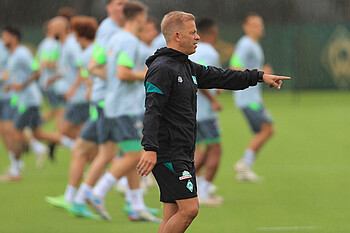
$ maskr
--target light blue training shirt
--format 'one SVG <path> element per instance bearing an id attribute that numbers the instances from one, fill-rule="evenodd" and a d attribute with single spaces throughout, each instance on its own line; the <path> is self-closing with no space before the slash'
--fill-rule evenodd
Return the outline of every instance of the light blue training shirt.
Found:
<path id="1" fill-rule="evenodd" d="M 220 67 L 220 61 L 218 52 L 217 52 L 213 46 L 208 43 L 199 43 L 198 42 L 196 51 L 192 56 L 191 54 L 190 59 L 199 64 L 206 66 L 211 66 Z M 212 108 L 212 106 L 210 100 L 199 90 L 198 89 L 197 106 L 197 121 L 199 122 L 207 120 L 214 120 L 218 118 L 217 114 Z M 209 92 L 213 95 L 215 95 L 216 91 L 215 89 L 210 89 Z"/>
<path id="2" fill-rule="evenodd" d="M 253 40 L 247 36 L 243 36 L 237 43 L 236 48 L 233 55 L 231 59 L 230 65 L 236 68 L 245 69 L 261 69 L 264 64 L 264 54 L 262 49 L 259 43 Z M 261 84 L 255 85 L 244 90 L 234 91 L 234 99 L 237 107 L 242 108 L 248 107 L 253 104 L 263 104 L 261 93 Z"/>

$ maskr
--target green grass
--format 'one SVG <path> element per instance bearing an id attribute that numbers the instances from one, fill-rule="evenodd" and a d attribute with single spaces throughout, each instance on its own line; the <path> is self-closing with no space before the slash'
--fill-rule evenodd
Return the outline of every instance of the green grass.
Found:
<path id="1" fill-rule="evenodd" d="M 223 207 L 219 208 L 201 207 L 199 215 L 187 232 L 210 233 L 215 232 L 226 233 L 285 232 L 346 233 L 350 232 L 350 184 L 349 180 L 350 174 L 349 138 L 350 126 L 350 94 L 345 92 L 311 92 L 296 94 L 275 91 L 264 94 L 265 103 L 275 122 L 276 134 L 263 149 L 255 166 L 256 172 L 265 178 L 264 184 L 239 184 L 235 182 L 232 166 L 240 157 L 251 136 L 249 129 L 241 113 L 233 106 L 231 94 L 225 94 L 219 97 L 225 109 L 220 113 L 223 143 L 223 153 L 221 165 L 215 182 L 218 187 L 218 193 L 225 198 Z M 123 198 L 112 190 L 107 197 L 107 207 L 113 218 L 112 223 L 75 218 L 70 216 L 65 212 L 53 208 L 43 201 L 45 196 L 62 194 L 66 185 L 70 152 L 61 148 L 57 155 L 57 162 L 53 164 L 47 163 L 42 170 L 35 170 L 35 158 L 32 154 L 24 157 L 26 167 L 21 184 L 0 184 L 0 233 L 17 232 L 119 232 L 123 233 L 146 232 L 157 232 L 158 225 L 151 223 L 131 223 L 122 210 Z M 161 208 L 156 187 L 145 195 L 145 199 L 148 206 Z M 1 146 L 0 169 L 5 169 L 9 162 L 3 147 Z M 297 226 L 311 226 L 316 228 L 282 229 L 267 229 L 263 227 L 294 227 Z"/>

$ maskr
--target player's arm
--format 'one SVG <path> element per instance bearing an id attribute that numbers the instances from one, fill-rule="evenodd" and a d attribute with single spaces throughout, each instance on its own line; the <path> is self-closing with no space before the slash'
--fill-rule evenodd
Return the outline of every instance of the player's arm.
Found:
<path id="1" fill-rule="evenodd" d="M 40 76 L 40 69 L 39 58 L 38 60 L 39 55 L 37 54 L 35 58 L 33 59 L 30 58 L 25 56 L 19 61 L 22 65 L 27 67 L 27 68 L 32 70 L 32 73 L 24 82 L 20 83 L 15 83 L 11 84 L 11 88 L 17 91 L 19 91 L 25 88 L 34 81 L 38 80 Z"/>
<path id="2" fill-rule="evenodd" d="M 163 109 L 167 104 L 172 85 L 172 78 L 174 75 L 165 67 L 158 67 L 155 69 L 149 70 L 146 75 L 145 84 L 146 93 L 144 121 L 143 123 L 144 127 L 142 132 L 143 136 L 141 144 L 146 152 L 142 156 L 140 161 L 137 166 L 138 173 L 143 176 L 147 176 L 151 171 L 155 165 L 157 160 L 157 154 L 159 147 L 158 140 L 159 124 Z M 168 77 L 170 78 L 163 78 Z"/>
<path id="3" fill-rule="evenodd" d="M 91 58 L 89 62 L 88 67 L 87 69 L 89 73 L 93 75 L 103 79 L 104 80 L 106 80 L 107 76 L 107 68 L 106 64 L 107 60 L 106 49 L 96 41 L 95 41 L 93 49 Z"/>
<path id="4" fill-rule="evenodd" d="M 11 88 L 15 90 L 19 91 L 25 88 L 31 83 L 34 81 L 36 81 L 40 76 L 40 70 L 36 70 L 38 71 L 34 71 L 30 77 L 25 81 L 22 83 L 15 83 L 11 84 Z"/>
<path id="5" fill-rule="evenodd" d="M 208 91 L 210 90 L 204 89 L 199 89 L 200 92 L 203 93 L 206 98 L 211 102 L 212 108 L 215 111 L 220 111 L 222 109 L 222 105 L 218 102 L 214 95 L 213 95 Z"/>
<path id="6" fill-rule="evenodd" d="M 136 80 L 143 81 L 145 78 L 145 74 L 146 76 L 147 69 L 146 69 L 142 71 L 133 71 L 130 67 L 122 65 L 119 65 L 117 69 L 117 76 L 120 80 L 125 81 L 138 81 Z"/>
<path id="7" fill-rule="evenodd" d="M 95 58 L 91 58 L 87 69 L 89 73 L 95 76 L 104 79 L 102 80 L 106 80 L 107 74 L 107 68 L 106 64 L 100 64 L 93 59 Z"/>
<path id="8" fill-rule="evenodd" d="M 85 94 L 86 99 L 90 101 L 90 98 L 92 89 L 92 85 L 93 85 L 91 80 L 88 76 L 88 74 L 87 70 L 85 70 L 87 74 L 87 75 L 85 78 L 83 75 L 83 80 L 87 87 L 87 90 Z"/>
<path id="9" fill-rule="evenodd" d="M 79 67 L 78 73 L 75 81 L 72 86 L 64 96 L 65 99 L 68 100 L 73 96 L 78 88 L 82 82 L 83 80 L 81 72 L 82 74 L 82 69 L 83 68 Z"/>
<path id="10" fill-rule="evenodd" d="M 135 46 L 131 43 L 127 43 L 129 44 L 126 44 L 122 51 L 120 51 L 117 55 L 117 71 L 116 75 L 120 80 L 125 81 L 142 81 L 145 79 L 145 75 L 147 71 L 146 67 L 143 71 L 135 71 L 132 69 L 136 66 L 135 65 L 137 50 L 137 46 Z"/>

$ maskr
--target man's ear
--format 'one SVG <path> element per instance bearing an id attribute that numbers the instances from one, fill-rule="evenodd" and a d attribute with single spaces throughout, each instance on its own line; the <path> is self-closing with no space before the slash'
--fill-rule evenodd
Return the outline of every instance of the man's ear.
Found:
<path id="1" fill-rule="evenodd" d="M 174 35 L 174 39 L 176 42 L 180 42 L 181 40 L 181 33 L 177 32 L 175 32 Z"/>

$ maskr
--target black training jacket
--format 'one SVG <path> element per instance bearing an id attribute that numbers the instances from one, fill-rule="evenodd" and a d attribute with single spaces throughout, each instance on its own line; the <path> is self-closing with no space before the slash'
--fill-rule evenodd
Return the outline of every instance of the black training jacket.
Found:
<path id="1" fill-rule="evenodd" d="M 187 55 L 175 50 L 168 48 L 163 48 L 158 50 L 151 56 L 147 59 L 146 64 L 149 68 L 145 78 L 146 93 L 144 123 L 142 144 L 145 151 L 157 151 L 157 163 L 162 163 L 177 160 L 194 161 L 194 156 L 197 128 L 196 116 L 197 106 L 197 88 L 206 89 L 215 88 L 235 90 L 240 90 L 257 84 L 259 78 L 262 79 L 263 72 L 256 70 L 249 70 L 241 71 L 229 69 L 223 69 L 210 66 L 203 66 L 189 60 Z"/>

